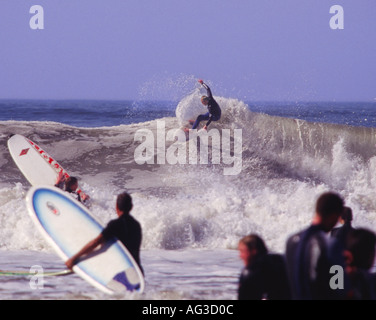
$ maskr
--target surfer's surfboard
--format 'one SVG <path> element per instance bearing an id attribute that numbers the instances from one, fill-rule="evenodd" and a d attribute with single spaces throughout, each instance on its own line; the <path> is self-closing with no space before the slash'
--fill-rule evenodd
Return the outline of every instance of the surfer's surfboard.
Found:
<path id="1" fill-rule="evenodd" d="M 71 270 L 53 271 L 49 271 L 41 273 L 34 273 L 29 271 L 25 271 L 13 270 L 14 271 L 8 270 L 0 270 L 0 276 L 32 276 L 36 275 L 45 277 L 46 276 L 63 276 L 71 274 L 72 272 Z"/>
<path id="2" fill-rule="evenodd" d="M 8 140 L 8 148 L 15 163 L 19 169 L 32 186 L 45 185 L 55 185 L 59 173 L 62 172 L 67 179 L 70 175 L 65 171 L 61 165 L 46 152 L 34 142 L 27 138 L 18 134 L 14 134 Z M 77 193 L 83 194 L 81 190 L 77 190 Z"/>
<path id="3" fill-rule="evenodd" d="M 174 132 L 175 141 L 180 142 L 185 142 L 194 138 L 204 132 L 206 131 L 202 128 L 198 130 L 191 130 L 187 131 L 186 129 L 191 129 L 192 126 L 189 124 L 186 125 L 181 127 Z"/>
<path id="4" fill-rule="evenodd" d="M 67 193 L 55 187 L 45 186 L 31 187 L 26 197 L 26 202 L 29 213 L 32 219 L 39 229 L 41 233 L 61 258 L 66 261 L 80 250 L 90 241 L 97 237 L 104 228 L 92 215 L 85 206 L 71 198 Z M 120 241 L 114 239 L 114 241 L 108 242 L 88 256 L 83 258 L 73 267 L 73 271 L 94 286 L 106 293 L 110 294 L 119 293 L 127 291 L 135 291 L 142 292 L 144 288 L 144 279 L 141 271 L 137 264 L 129 252 Z"/>

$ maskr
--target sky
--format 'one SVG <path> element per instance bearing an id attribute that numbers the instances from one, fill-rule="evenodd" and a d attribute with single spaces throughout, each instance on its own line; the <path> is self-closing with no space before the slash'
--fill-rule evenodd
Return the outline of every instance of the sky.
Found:
<path id="1" fill-rule="evenodd" d="M 0 0 L 0 99 L 47 99 L 172 100 L 190 92 L 197 84 L 196 79 L 203 79 L 210 84 L 214 95 L 235 98 L 245 101 L 376 101 L 376 0 L 214 0 L 44 0 Z M 334 15 L 328 11 L 334 5 L 340 5 L 343 9 L 344 29 L 332 29 L 329 24 Z M 40 5 L 43 9 L 44 29 L 32 29 L 29 22 L 36 15 L 30 12 L 31 5 Z"/>

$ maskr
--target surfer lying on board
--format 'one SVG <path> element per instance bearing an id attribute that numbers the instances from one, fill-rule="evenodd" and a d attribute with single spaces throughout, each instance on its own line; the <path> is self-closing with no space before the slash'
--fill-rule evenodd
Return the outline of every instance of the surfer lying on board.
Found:
<path id="1" fill-rule="evenodd" d="M 98 236 L 88 243 L 77 253 L 65 262 L 67 268 L 72 269 L 75 264 L 79 262 L 79 258 L 92 252 L 100 245 L 111 239 L 115 238 L 121 241 L 131 254 L 135 261 L 136 261 L 142 272 L 144 272 L 140 262 L 140 249 L 142 238 L 142 231 L 140 223 L 129 214 L 133 206 L 132 199 L 128 193 L 124 192 L 117 196 L 116 207 L 118 218 L 110 221 Z"/>
<path id="2" fill-rule="evenodd" d="M 66 177 L 62 171 L 58 174 L 57 180 L 55 186 L 71 194 L 73 198 L 74 198 L 80 202 L 85 204 L 86 201 L 90 199 L 91 198 L 87 195 L 83 193 L 79 192 L 77 192 L 78 186 L 78 181 L 76 177 L 70 177 L 66 178 Z"/>
<path id="3" fill-rule="evenodd" d="M 203 105 L 207 106 L 208 110 L 207 114 L 202 114 L 197 117 L 196 121 L 191 120 L 190 123 L 193 124 L 192 129 L 196 129 L 201 121 L 207 120 L 207 122 L 203 128 L 203 129 L 207 130 L 207 128 L 212 121 L 217 121 L 220 119 L 221 115 L 221 110 L 218 104 L 214 98 L 208 85 L 203 82 L 201 79 L 197 81 L 207 90 L 207 96 L 203 96 L 201 97 L 201 101 Z M 184 130 L 188 132 L 189 129 Z"/>

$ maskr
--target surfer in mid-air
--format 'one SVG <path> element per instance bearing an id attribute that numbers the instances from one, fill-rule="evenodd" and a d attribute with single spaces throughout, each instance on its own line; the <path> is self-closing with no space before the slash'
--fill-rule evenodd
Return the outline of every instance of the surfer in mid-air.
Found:
<path id="1" fill-rule="evenodd" d="M 221 110 L 219 105 L 214 98 L 208 85 L 203 82 L 201 79 L 197 81 L 207 90 L 207 96 L 203 96 L 201 97 L 201 101 L 203 105 L 207 106 L 208 110 L 208 112 L 204 114 L 199 115 L 195 121 L 193 120 L 189 120 L 192 125 L 192 129 L 196 129 L 201 121 L 207 120 L 207 122 L 203 128 L 203 129 L 207 130 L 207 129 L 209 125 L 212 121 L 217 121 L 220 119 L 221 115 Z M 190 129 L 186 129 L 187 132 Z"/>

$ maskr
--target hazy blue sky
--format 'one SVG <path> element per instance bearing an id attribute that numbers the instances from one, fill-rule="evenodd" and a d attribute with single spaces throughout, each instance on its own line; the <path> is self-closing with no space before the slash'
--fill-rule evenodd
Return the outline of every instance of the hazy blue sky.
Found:
<path id="1" fill-rule="evenodd" d="M 214 94 L 246 100 L 357 100 L 374 101 L 376 94 L 376 0 L 244 0 L 81 0 L 0 0 L 0 98 L 93 99 L 172 99 L 194 88 L 196 78 L 203 78 L 211 83 Z M 328 24 L 332 16 L 329 12 L 330 6 L 338 4 L 344 8 L 344 30 L 332 30 Z M 28 22 L 33 15 L 28 12 L 33 4 L 41 5 L 44 10 L 44 30 L 32 30 Z"/>

